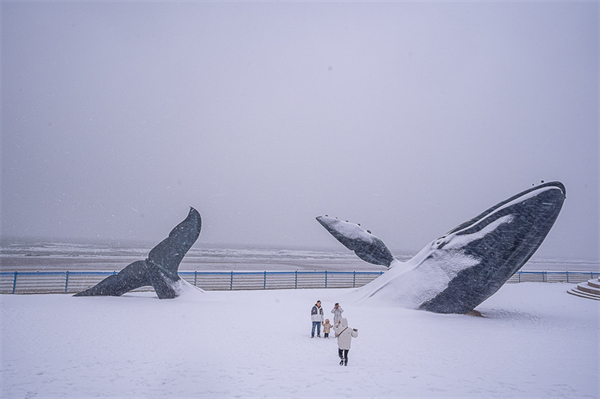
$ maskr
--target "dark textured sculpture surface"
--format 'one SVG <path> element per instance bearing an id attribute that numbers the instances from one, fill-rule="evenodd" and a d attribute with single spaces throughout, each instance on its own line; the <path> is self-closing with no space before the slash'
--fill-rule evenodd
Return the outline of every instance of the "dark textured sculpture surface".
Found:
<path id="1" fill-rule="evenodd" d="M 566 196 L 566 189 L 561 182 L 549 182 L 527 190 L 500 203 L 452 230 L 431 243 L 410 260 L 404 263 L 394 259 L 389 263 L 390 271 L 360 289 L 364 298 L 385 297 L 404 306 L 440 313 L 467 313 L 491 296 L 516 272 L 526 263 L 542 243 L 558 217 Z M 382 253 L 383 243 L 357 225 L 341 222 L 336 219 L 319 217 L 319 222 L 349 249 L 359 248 L 362 254 Z M 389 258 L 385 255 L 376 255 L 371 263 L 385 264 Z M 368 262 L 369 256 L 359 256 Z"/>
<path id="2" fill-rule="evenodd" d="M 362 228 L 358 225 L 341 221 L 337 219 L 326 216 L 321 216 L 316 218 L 318 222 L 334 236 L 339 241 L 350 250 L 354 251 L 357 256 L 369 263 L 387 266 L 388 268 L 395 259 L 389 250 L 381 240 Z"/>
<path id="3" fill-rule="evenodd" d="M 178 296 L 178 283 L 180 279 L 178 275 L 178 269 L 182 259 L 198 238 L 201 228 L 201 217 L 196 209 L 190 208 L 187 218 L 179 224 L 170 232 L 169 236 L 151 250 L 146 260 L 134 262 L 127 266 L 117 274 L 108 277 L 92 287 L 73 296 L 120 296 L 129 291 L 144 286 L 153 286 L 157 295 L 161 299 L 170 299 Z"/>

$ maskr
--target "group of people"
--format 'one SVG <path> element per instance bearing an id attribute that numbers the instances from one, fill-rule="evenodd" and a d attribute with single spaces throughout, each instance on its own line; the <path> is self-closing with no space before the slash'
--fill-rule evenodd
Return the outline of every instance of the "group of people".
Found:
<path id="1" fill-rule="evenodd" d="M 343 310 L 339 303 L 335 303 L 335 305 L 331 312 L 334 316 L 332 326 L 329 319 L 324 319 L 324 314 L 320 299 L 318 300 L 311 310 L 312 329 L 311 334 L 311 338 L 314 338 L 316 329 L 318 338 L 321 338 L 321 326 L 323 326 L 324 337 L 329 338 L 330 331 L 333 326 L 338 345 L 338 354 L 340 358 L 340 365 L 347 366 L 348 360 L 348 353 L 350 349 L 352 338 L 356 338 L 358 335 L 358 329 L 353 329 L 349 328 L 347 319 L 342 317 Z"/>

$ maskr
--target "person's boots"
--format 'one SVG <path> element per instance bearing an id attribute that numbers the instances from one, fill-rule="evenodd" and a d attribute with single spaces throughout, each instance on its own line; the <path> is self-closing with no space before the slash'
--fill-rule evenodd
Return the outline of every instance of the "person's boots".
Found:
<path id="1" fill-rule="evenodd" d="M 348 360 L 347 356 L 344 360 L 344 366 L 347 366 Z"/>

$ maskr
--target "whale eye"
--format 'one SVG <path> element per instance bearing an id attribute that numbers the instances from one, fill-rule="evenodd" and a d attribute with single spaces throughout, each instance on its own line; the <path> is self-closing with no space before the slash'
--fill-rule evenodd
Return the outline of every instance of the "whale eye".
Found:
<path id="1" fill-rule="evenodd" d="M 368 230 L 366 231 L 370 234 L 372 234 L 370 230 Z"/>

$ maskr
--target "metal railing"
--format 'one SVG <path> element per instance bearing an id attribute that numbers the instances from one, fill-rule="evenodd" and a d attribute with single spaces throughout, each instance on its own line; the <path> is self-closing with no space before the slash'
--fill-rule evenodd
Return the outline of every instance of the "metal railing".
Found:
<path id="1" fill-rule="evenodd" d="M 600 272 L 567 271 L 517 271 L 508 281 L 508 283 L 535 282 L 545 282 L 554 283 L 563 282 L 576 284 L 600 277 Z"/>
<path id="2" fill-rule="evenodd" d="M 338 288 L 350 288 L 363 286 L 384 273 L 369 271 L 259 271 L 255 272 L 189 271 L 180 271 L 179 276 L 191 284 L 208 291 L 215 290 L 253 290 L 276 289 Z M 79 292 L 96 284 L 106 277 L 118 273 L 101 271 L 31 272 L 0 272 L 0 294 L 61 293 L 74 293 Z M 600 277 L 600 272 L 582 272 L 566 271 L 562 272 L 539 271 L 519 271 L 509 279 L 507 283 L 536 282 L 557 282 L 578 283 Z M 152 287 L 141 287 L 135 291 L 151 291 Z"/>
<path id="3" fill-rule="evenodd" d="M 191 284 L 205 290 L 246 290 L 269 289 L 337 288 L 349 288 L 362 286 L 380 276 L 384 272 L 358 271 L 272 271 L 246 272 L 196 271 L 179 271 L 179 276 Z M 74 293 L 79 292 L 96 284 L 108 276 L 118 272 L 89 271 L 75 272 L 71 271 L 61 272 L 16 272 L 0 272 L 0 294 L 58 293 Z M 150 291 L 152 287 L 142 287 L 134 291 Z"/>

